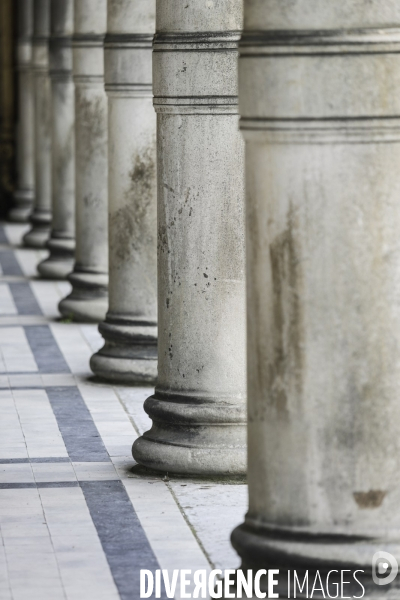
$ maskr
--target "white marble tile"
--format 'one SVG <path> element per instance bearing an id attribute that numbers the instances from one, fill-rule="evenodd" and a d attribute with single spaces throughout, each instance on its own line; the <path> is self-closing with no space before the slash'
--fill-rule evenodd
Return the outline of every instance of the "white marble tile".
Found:
<path id="1" fill-rule="evenodd" d="M 0 390 L 0 459 L 23 458 L 27 458 L 27 450 L 23 433 L 18 413 L 16 408 L 11 390 Z"/>
<path id="2" fill-rule="evenodd" d="M 23 273 L 27 277 L 31 278 L 38 277 L 37 266 L 44 258 L 48 256 L 48 251 L 44 250 L 36 250 L 25 248 L 15 249 L 15 255 Z"/>
<path id="3" fill-rule="evenodd" d="M 73 462 L 72 466 L 75 472 L 76 478 L 80 481 L 91 481 L 114 480 L 120 479 L 112 463 L 80 462 Z"/>
<path id="4" fill-rule="evenodd" d="M 11 246 L 17 246 L 21 245 L 23 236 L 30 228 L 30 224 L 7 223 L 3 223 L 4 230 L 7 237 L 9 241 Z"/>
<path id="5" fill-rule="evenodd" d="M 93 592 L 95 598 L 97 590 L 106 598 L 113 600 L 118 600 L 119 597 L 103 550 L 93 523 L 82 492 L 79 488 L 55 488 L 51 489 L 45 488 L 39 490 L 45 515 L 48 523 L 51 536 L 56 539 L 55 552 L 66 594 L 68 599 L 79 598 L 77 594 L 80 588 L 81 598 L 91 598 Z M 71 537 L 79 540 L 77 546 L 71 548 Z M 87 596 L 84 590 L 88 590 Z"/>
<path id="6" fill-rule="evenodd" d="M 5 369 L 7 373 L 18 372 L 37 372 L 38 368 L 24 331 L 23 327 L 7 327 L 2 329 L 0 339 L 0 354 L 3 360 L 3 366 L 0 364 L 0 369 Z"/>
<path id="7" fill-rule="evenodd" d="M 29 456 L 33 458 L 50 457 L 67 457 L 68 455 L 63 439 L 46 393 L 44 390 L 36 389 L 31 389 L 27 390 L 14 390 L 13 393 L 16 408 L 18 412 Z"/>
<path id="8" fill-rule="evenodd" d="M 6 316 L 0 317 L 0 327 L 5 329 L 11 326 L 17 326 L 40 325 L 47 324 L 48 320 L 45 316 L 37 315 L 33 316 L 27 315 L 17 315 L 13 316 Z"/>
<path id="9" fill-rule="evenodd" d="M 169 484 L 182 510 L 190 522 L 207 553 L 216 568 L 224 569 L 237 568 L 240 563 L 239 557 L 230 544 L 230 534 L 235 527 L 242 523 L 248 507 L 247 485 L 241 484 L 236 485 L 192 482 L 170 481 Z"/>
<path id="10" fill-rule="evenodd" d="M 63 298 L 68 295 L 71 291 L 72 287 L 69 281 L 67 280 L 61 280 L 63 281 L 59 281 L 55 282 L 60 294 L 61 298 Z"/>
<path id="11" fill-rule="evenodd" d="M 6 375 L 0 375 L 0 389 L 4 389 L 5 388 L 9 389 L 10 387 L 9 377 Z"/>
<path id="12" fill-rule="evenodd" d="M 136 478 L 125 478 L 123 482 L 138 517 L 161 567 L 165 569 L 210 569 L 210 565 L 202 551 L 170 492 L 165 482 Z M 174 544 L 174 552 L 169 551 L 169 542 Z M 153 526 L 157 520 L 157 527 Z"/>
<path id="13" fill-rule="evenodd" d="M 51 323 L 50 327 L 58 345 L 72 373 L 77 374 L 83 374 L 87 376 L 92 376 L 89 365 L 90 358 L 93 352 L 83 335 L 78 325 L 74 323 Z"/>
<path id="14" fill-rule="evenodd" d="M 12 444 L 6 443 L 0 443 L 0 459 L 16 459 L 27 458 L 28 456 L 27 450 L 26 446 L 24 442 L 18 443 L 13 442 Z"/>
<path id="15" fill-rule="evenodd" d="M 86 340 L 90 347 L 93 353 L 97 352 L 104 344 L 104 340 L 98 330 L 98 326 L 90 324 L 81 324 L 79 326 L 83 336 Z"/>
<path id="16" fill-rule="evenodd" d="M 3 541 L 0 536 L 0 600 L 12 600 L 12 594 L 10 586 L 5 552 Z"/>
<path id="17" fill-rule="evenodd" d="M 60 314 L 58 310 L 58 304 L 63 297 L 57 284 L 58 282 L 42 280 L 31 281 L 31 288 L 36 299 L 44 315 L 50 319 L 56 319 L 60 318 Z"/>
<path id="18" fill-rule="evenodd" d="M 73 467 L 70 463 L 32 463 L 32 469 L 35 482 L 69 482 L 77 480 Z"/>
<path id="19" fill-rule="evenodd" d="M 133 387 L 117 386 L 115 391 L 124 407 L 126 411 L 132 418 L 139 433 L 141 434 L 150 429 L 152 424 L 151 420 L 143 408 L 144 401 L 155 392 L 153 387 Z"/>
<path id="20" fill-rule="evenodd" d="M 76 386 L 76 380 L 72 374 L 64 373 L 66 374 L 42 374 L 41 377 L 43 387 L 66 386 Z"/>
<path id="21" fill-rule="evenodd" d="M 19 375 L 15 375 L 9 374 L 9 381 L 10 387 L 15 388 L 19 387 L 32 388 L 43 387 L 43 383 L 42 378 L 40 374 Z"/>
<path id="22" fill-rule="evenodd" d="M 0 316 L 9 315 L 14 315 L 18 314 L 18 312 L 15 304 L 9 287 L 6 283 L 0 284 Z"/>
<path id="23" fill-rule="evenodd" d="M 83 381 L 78 379 L 78 386 L 85 402 L 99 431 L 106 449 L 110 456 L 123 456 L 130 454 L 133 441 L 137 438 L 137 433 L 129 417 L 125 411 L 118 398 L 114 389 L 109 386 L 101 386 Z M 109 415 L 107 419 L 103 418 L 105 414 Z"/>
<path id="24" fill-rule="evenodd" d="M 13 598 L 27 599 L 41 594 L 43 599 L 47 597 L 58 598 L 61 590 L 62 593 L 62 584 L 48 529 L 44 521 L 44 516 L 38 490 L 34 489 L 9 489 L 0 491 L 0 522 L 8 568 L 8 576 Z M 34 552 L 35 547 L 40 551 Z"/>
<path id="25" fill-rule="evenodd" d="M 32 483 L 34 482 L 32 470 L 30 464 L 24 464 L 13 463 L 9 464 L 0 464 L 0 483 Z"/>

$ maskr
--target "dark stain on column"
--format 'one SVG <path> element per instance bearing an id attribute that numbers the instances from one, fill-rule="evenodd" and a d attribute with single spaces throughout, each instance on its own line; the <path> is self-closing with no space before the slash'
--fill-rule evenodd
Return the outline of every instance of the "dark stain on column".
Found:
<path id="1" fill-rule="evenodd" d="M 147 242 L 149 237 L 154 235 L 146 225 L 146 215 L 153 202 L 155 175 L 155 164 L 153 154 L 149 151 L 133 156 L 132 167 L 129 173 L 130 185 L 124 194 L 129 202 L 114 213 L 110 215 L 110 231 L 119 233 L 113 236 L 113 251 L 117 257 L 123 261 L 135 259 L 135 255 L 132 250 L 139 251 L 142 244 Z"/>
<path id="2" fill-rule="evenodd" d="M 294 212 L 291 207 L 288 216 L 288 228 L 275 238 L 270 247 L 270 255 L 273 289 L 273 324 L 274 354 L 273 361 L 270 366 L 269 383 L 272 403 L 276 406 L 279 412 L 287 412 L 289 379 L 288 372 L 296 374 L 296 396 L 300 396 L 302 388 L 301 374 L 302 370 L 302 344 L 303 336 L 302 315 L 299 299 L 301 280 L 295 234 L 296 226 Z"/>
<path id="3" fill-rule="evenodd" d="M 382 504 L 387 492 L 380 490 L 370 490 L 367 492 L 354 492 L 353 496 L 359 508 L 364 509 L 371 509 L 380 507 Z"/>

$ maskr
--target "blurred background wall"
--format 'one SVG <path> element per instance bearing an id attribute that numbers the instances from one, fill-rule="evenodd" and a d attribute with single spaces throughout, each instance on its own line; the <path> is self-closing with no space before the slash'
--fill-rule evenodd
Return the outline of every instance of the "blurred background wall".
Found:
<path id="1" fill-rule="evenodd" d="M 16 21 L 16 0 L 0 0 L 0 218 L 5 218 L 8 211 L 11 206 L 16 178 L 16 100 L 16 57 L 15 53 Z"/>

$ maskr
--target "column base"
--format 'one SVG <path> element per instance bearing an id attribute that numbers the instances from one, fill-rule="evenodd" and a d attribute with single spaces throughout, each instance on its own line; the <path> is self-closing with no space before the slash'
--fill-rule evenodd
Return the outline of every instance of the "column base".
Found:
<path id="1" fill-rule="evenodd" d="M 104 320 L 108 307 L 108 278 L 107 274 L 76 270 L 67 277 L 73 288 L 69 295 L 59 303 L 58 307 L 62 316 L 81 322 L 92 322 L 97 323 Z"/>
<path id="2" fill-rule="evenodd" d="M 51 226 L 51 211 L 34 210 L 30 217 L 30 221 L 32 224 L 32 228 L 24 235 L 23 240 L 25 246 L 33 248 L 45 248 L 50 234 Z"/>
<path id="3" fill-rule="evenodd" d="M 34 194 L 32 190 L 17 190 L 14 194 L 14 198 L 15 206 L 9 211 L 8 216 L 8 220 L 12 222 L 20 223 L 24 223 L 29 222 L 29 218 L 32 211 L 33 204 L 34 200 Z"/>
<path id="4" fill-rule="evenodd" d="M 132 450 L 133 457 L 139 464 L 155 470 L 186 475 L 229 477 L 245 476 L 246 472 L 246 416 L 245 403 L 232 402 L 232 398 L 217 398 L 211 399 L 186 395 L 173 395 L 157 392 L 145 401 L 144 408 L 153 421 L 153 427 L 134 442 Z"/>
<path id="5" fill-rule="evenodd" d="M 65 238 L 51 237 L 48 241 L 46 245 L 50 252 L 49 257 L 39 263 L 37 269 L 41 276 L 47 279 L 64 279 L 72 272 L 74 265 L 75 240 L 71 238 Z"/>
<path id="6" fill-rule="evenodd" d="M 392 539 L 389 543 L 386 539 L 340 533 L 303 531 L 301 527 L 295 529 L 274 527 L 261 524 L 258 520 L 247 517 L 245 522 L 234 530 L 231 537 L 232 544 L 242 560 L 241 570 L 253 569 L 253 573 L 261 569 L 279 569 L 279 585 L 273 590 L 279 593 L 279 598 L 295 598 L 362 597 L 374 600 L 393 600 L 400 597 L 400 576 L 387 585 L 377 585 L 372 578 L 372 559 L 377 551 L 389 552 L 400 564 L 400 540 Z M 300 584 L 308 577 L 308 595 L 305 588 L 301 593 L 298 586 L 294 596 L 294 571 Z M 344 571 L 344 596 L 335 595 L 341 588 L 341 571 Z M 317 577 L 316 589 L 321 587 L 318 574 L 322 581 L 323 591 L 316 591 L 310 596 L 313 584 Z M 261 589 L 267 592 L 267 581 L 261 579 Z M 363 597 L 360 582 L 366 591 Z M 357 570 L 356 579 L 352 576 Z"/>
<path id="7" fill-rule="evenodd" d="M 90 368 L 98 376 L 109 381 L 131 384 L 154 384 L 157 376 L 157 325 L 113 318 L 109 313 L 105 322 L 99 324 L 99 330 L 105 341 L 103 348 L 91 357 Z"/>

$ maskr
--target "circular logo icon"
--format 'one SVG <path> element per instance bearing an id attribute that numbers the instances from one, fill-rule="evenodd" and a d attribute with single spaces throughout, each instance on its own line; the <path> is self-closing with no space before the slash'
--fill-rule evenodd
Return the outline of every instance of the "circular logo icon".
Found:
<path id="1" fill-rule="evenodd" d="M 398 563 L 395 557 L 389 553 L 383 551 L 379 551 L 374 554 L 372 561 L 372 575 L 374 583 L 381 586 L 390 584 L 397 576 L 399 568 Z"/>

